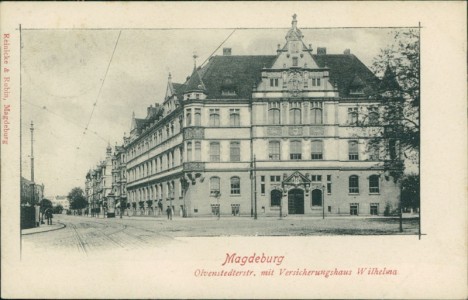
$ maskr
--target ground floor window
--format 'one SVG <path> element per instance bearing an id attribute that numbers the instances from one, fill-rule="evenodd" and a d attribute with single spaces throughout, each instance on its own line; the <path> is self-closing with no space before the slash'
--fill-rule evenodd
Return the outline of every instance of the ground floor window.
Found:
<path id="1" fill-rule="evenodd" d="M 377 203 L 371 203 L 370 208 L 370 214 L 373 215 L 378 215 L 378 208 L 379 204 Z"/>
<path id="2" fill-rule="evenodd" d="M 282 192 L 278 190 L 272 190 L 271 193 L 271 206 L 280 206 L 281 202 L 282 194 Z"/>
<path id="3" fill-rule="evenodd" d="M 219 215 L 220 209 L 220 205 L 218 204 L 211 204 L 211 211 L 213 215 Z"/>
<path id="4" fill-rule="evenodd" d="M 238 216 L 239 214 L 240 208 L 240 204 L 231 204 L 232 215 L 234 216 Z"/>
<path id="5" fill-rule="evenodd" d="M 355 203 L 351 203 L 350 206 L 350 215 L 358 215 L 359 205 L 360 204 Z"/>
<path id="6" fill-rule="evenodd" d="M 331 206 L 328 206 L 328 212 L 331 213 Z"/>
<path id="7" fill-rule="evenodd" d="M 312 192 L 312 206 L 322 206 L 322 190 L 318 189 L 314 189 Z"/>

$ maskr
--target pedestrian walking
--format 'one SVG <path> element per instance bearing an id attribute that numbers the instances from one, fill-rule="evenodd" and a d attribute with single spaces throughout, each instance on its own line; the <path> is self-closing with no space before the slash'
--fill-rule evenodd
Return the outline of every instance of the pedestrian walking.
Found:
<path id="1" fill-rule="evenodd" d="M 52 211 L 51 209 L 47 209 L 45 213 L 46 213 L 47 225 L 52 225 L 52 217 L 53 219 Z"/>
<path id="2" fill-rule="evenodd" d="M 158 208 L 159 212 L 158 215 L 161 215 L 163 210 L 163 205 L 161 200 L 159 200 L 158 203 Z"/>
<path id="3" fill-rule="evenodd" d="M 172 220 L 172 210 L 170 206 L 168 206 L 166 210 L 167 214 L 167 216 L 168 220 Z"/>

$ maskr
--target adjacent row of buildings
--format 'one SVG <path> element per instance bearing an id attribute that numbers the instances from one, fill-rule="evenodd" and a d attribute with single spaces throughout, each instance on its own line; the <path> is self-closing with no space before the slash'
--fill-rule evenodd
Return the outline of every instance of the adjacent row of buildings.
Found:
<path id="1" fill-rule="evenodd" d="M 192 73 L 184 83 L 173 82 L 169 73 L 166 95 L 162 102 L 148 107 L 146 117 L 138 118 L 133 114 L 130 135 L 123 138 L 123 143 L 113 149 L 108 145 L 106 159 L 86 174 L 86 195 L 92 213 L 106 211 L 110 217 L 121 211 L 133 215 L 154 215 L 171 206 L 176 215 L 191 217 L 213 215 L 250 215 L 256 211 L 260 215 L 313 215 L 380 215 L 387 208 L 395 208 L 399 198 L 399 190 L 393 181 L 383 180 L 383 161 L 390 155 L 398 155 L 397 151 L 383 152 L 368 145 L 369 139 L 381 130 L 381 100 L 376 96 L 381 82 L 359 59 L 347 50 L 342 54 L 327 54 L 326 48 L 313 49 L 304 43 L 295 15 L 284 44 L 271 56 L 234 56 L 231 49 L 224 49 L 222 56 L 214 56 L 202 67 L 194 66 Z"/>

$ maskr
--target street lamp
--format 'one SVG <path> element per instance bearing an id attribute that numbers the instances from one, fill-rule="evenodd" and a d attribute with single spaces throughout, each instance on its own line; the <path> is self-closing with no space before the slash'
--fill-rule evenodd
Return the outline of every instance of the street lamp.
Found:
<path id="1" fill-rule="evenodd" d="M 325 185 L 322 185 L 322 205 L 323 219 L 325 219 L 325 204 L 324 199 L 325 199 L 324 195 L 324 191 Z"/>

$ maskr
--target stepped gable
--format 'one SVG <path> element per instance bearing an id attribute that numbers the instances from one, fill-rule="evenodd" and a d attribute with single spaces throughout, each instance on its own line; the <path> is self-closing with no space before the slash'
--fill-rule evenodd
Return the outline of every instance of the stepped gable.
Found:
<path id="1" fill-rule="evenodd" d="M 312 55 L 317 64 L 322 68 L 327 67 L 330 69 L 330 80 L 335 86 L 338 85 L 338 90 L 341 97 L 349 97 L 350 88 L 358 82 L 363 83 L 374 92 L 378 91 L 379 80 L 357 57 L 351 54 L 316 54 Z"/>

